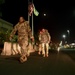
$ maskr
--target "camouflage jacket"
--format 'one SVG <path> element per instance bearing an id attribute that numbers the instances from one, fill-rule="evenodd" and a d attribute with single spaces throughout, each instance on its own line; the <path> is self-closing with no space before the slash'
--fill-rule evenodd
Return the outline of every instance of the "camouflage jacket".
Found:
<path id="1" fill-rule="evenodd" d="M 30 26 L 28 21 L 24 21 L 26 22 L 20 23 L 22 24 L 18 23 L 14 26 L 14 28 L 11 33 L 10 37 L 12 38 L 15 34 L 18 30 L 18 37 L 22 36 L 20 37 L 25 36 L 29 37 L 27 36 L 32 37 L 32 34 Z"/>
<path id="2" fill-rule="evenodd" d="M 40 43 L 50 43 L 51 37 L 49 33 L 48 32 L 47 30 L 46 32 L 44 32 L 41 34 L 39 34 L 39 39 Z"/>

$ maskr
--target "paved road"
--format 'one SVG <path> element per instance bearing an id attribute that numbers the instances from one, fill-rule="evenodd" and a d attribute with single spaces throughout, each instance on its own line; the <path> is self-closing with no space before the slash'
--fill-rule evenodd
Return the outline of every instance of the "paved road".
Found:
<path id="1" fill-rule="evenodd" d="M 18 56 L 12 56 L 10 57 L 0 56 L 0 75 L 75 75 L 75 60 L 69 55 L 65 52 L 59 52 L 59 53 L 55 51 L 51 51 L 48 58 L 45 57 L 45 58 L 40 55 L 40 57 L 37 53 L 37 52 L 30 54 L 32 55 L 28 57 L 28 61 L 27 61 L 24 63 L 23 64 L 19 63 L 18 58 L 20 57 Z M 72 53 L 75 54 L 75 52 Z"/>

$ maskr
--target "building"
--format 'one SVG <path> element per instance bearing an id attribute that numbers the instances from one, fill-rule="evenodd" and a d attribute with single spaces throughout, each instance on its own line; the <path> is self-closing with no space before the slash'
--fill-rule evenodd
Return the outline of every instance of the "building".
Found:
<path id="1" fill-rule="evenodd" d="M 0 29 L 4 31 L 11 31 L 13 28 L 13 24 L 10 23 L 2 19 L 0 19 Z"/>
<path id="2" fill-rule="evenodd" d="M 13 24 L 10 23 L 2 19 L 0 19 L 0 46 L 1 46 L 5 43 L 3 42 L 9 41 L 9 37 L 11 32 L 13 28 Z"/>

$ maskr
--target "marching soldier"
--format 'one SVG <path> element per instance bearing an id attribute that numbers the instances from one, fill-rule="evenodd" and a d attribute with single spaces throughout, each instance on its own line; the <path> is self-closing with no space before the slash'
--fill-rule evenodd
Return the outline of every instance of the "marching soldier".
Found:
<path id="1" fill-rule="evenodd" d="M 26 61 L 27 59 L 27 51 L 28 41 L 28 37 L 30 37 L 33 41 L 33 38 L 30 26 L 29 25 L 28 21 L 25 21 L 23 17 L 20 17 L 19 22 L 15 25 L 13 30 L 12 31 L 10 37 L 10 41 L 18 30 L 18 42 L 21 48 L 21 52 L 20 56 L 21 54 L 20 61 L 21 63 L 22 61 L 22 63 Z"/>
<path id="2" fill-rule="evenodd" d="M 42 31 L 40 31 L 39 34 L 39 49 L 38 47 L 39 51 L 38 54 L 40 55 L 42 51 L 42 49 L 41 38 Z"/>
<path id="3" fill-rule="evenodd" d="M 41 42 L 41 50 L 44 57 L 47 56 L 48 57 L 49 44 L 51 40 L 51 37 L 49 33 L 48 30 L 45 29 L 42 29 L 42 33 L 41 33 L 39 38 L 40 38 L 40 42 Z M 45 49 L 45 47 L 47 48 Z M 39 54 L 40 54 L 40 51 Z M 46 51 L 45 51 L 46 50 Z"/>

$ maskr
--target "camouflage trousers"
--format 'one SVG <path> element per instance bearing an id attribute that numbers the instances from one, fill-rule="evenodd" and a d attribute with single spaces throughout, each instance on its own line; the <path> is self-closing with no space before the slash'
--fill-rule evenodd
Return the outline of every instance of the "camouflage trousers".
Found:
<path id="1" fill-rule="evenodd" d="M 42 51 L 42 44 L 39 44 L 39 49 L 38 47 L 39 51 L 38 53 L 39 55 Z"/>
<path id="2" fill-rule="evenodd" d="M 19 37 L 18 40 L 18 42 L 21 48 L 21 55 L 20 60 L 21 62 L 25 62 L 27 59 L 27 54 L 28 42 L 28 37 Z"/>
<path id="3" fill-rule="evenodd" d="M 38 54 L 41 54 L 42 51 L 42 55 L 43 55 L 45 56 L 43 57 L 48 56 L 49 50 L 49 43 L 43 43 L 39 44 L 39 50 Z"/>

